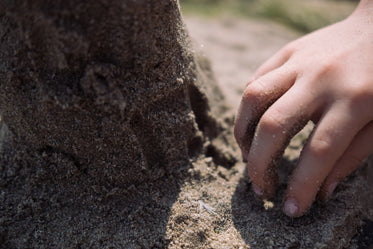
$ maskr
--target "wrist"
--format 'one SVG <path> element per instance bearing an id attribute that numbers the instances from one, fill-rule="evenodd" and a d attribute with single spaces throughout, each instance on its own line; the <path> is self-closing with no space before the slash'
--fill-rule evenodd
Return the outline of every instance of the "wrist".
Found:
<path id="1" fill-rule="evenodd" d="M 373 0 L 361 0 L 356 9 L 354 13 L 355 15 L 355 13 L 359 15 L 368 15 L 372 16 L 373 14 Z"/>
<path id="2" fill-rule="evenodd" d="M 352 19 L 358 22 L 360 27 L 366 31 L 370 32 L 371 34 L 371 26 L 373 23 L 373 0 L 361 0 L 354 12 L 352 13 L 348 19 Z"/>

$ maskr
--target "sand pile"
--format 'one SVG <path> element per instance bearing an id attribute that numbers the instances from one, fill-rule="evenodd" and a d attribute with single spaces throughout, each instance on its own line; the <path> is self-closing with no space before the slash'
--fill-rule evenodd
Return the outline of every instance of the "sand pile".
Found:
<path id="1" fill-rule="evenodd" d="M 27 0 L 23 1 L 0 1 L 0 113 L 1 117 L 0 144 L 0 248 L 281 248 L 342 248 L 347 246 L 365 214 L 361 197 L 353 194 L 365 190 L 366 181 L 362 175 L 354 175 L 340 188 L 334 200 L 327 207 L 316 205 L 306 217 L 293 221 L 280 212 L 281 195 L 294 162 L 284 158 L 281 190 L 273 202 L 274 207 L 266 211 L 261 200 L 257 200 L 250 191 L 250 182 L 245 176 L 243 165 L 232 135 L 234 112 L 225 102 L 206 58 L 192 53 L 177 1 L 126 0 L 66 1 Z"/>

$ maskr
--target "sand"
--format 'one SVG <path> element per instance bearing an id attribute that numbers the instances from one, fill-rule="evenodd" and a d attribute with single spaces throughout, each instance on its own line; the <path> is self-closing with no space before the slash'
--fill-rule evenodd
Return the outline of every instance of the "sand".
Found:
<path id="1" fill-rule="evenodd" d="M 244 85 L 257 66 L 288 42 L 300 35 L 272 22 L 229 18 L 216 20 L 185 17 L 194 45 L 191 49 L 199 62 L 197 69 L 202 72 L 196 82 L 205 82 L 197 87 L 209 97 L 211 113 L 207 113 L 203 95 L 192 95 L 192 108 L 200 128 L 204 133 L 203 145 L 199 145 L 196 154 L 190 153 L 190 163 L 175 167 L 173 172 L 153 170 L 152 180 L 129 185 L 99 184 L 63 152 L 55 150 L 29 151 L 13 141 L 5 125 L 1 122 L 0 147 L 3 152 L 0 158 L 1 186 L 0 199 L 0 248 L 250 248 L 254 249 L 273 248 L 347 248 L 352 249 L 367 248 L 371 241 L 373 212 L 372 173 L 371 161 L 365 162 L 358 173 L 352 175 L 337 188 L 336 193 L 327 204 L 316 203 L 304 217 L 297 219 L 288 218 L 281 211 L 282 200 L 288 176 L 295 166 L 297 157 L 312 125 L 308 125 L 291 143 L 279 165 L 280 169 L 280 187 L 275 197 L 265 202 L 255 197 L 251 190 L 251 184 L 245 172 L 245 164 L 241 162 L 238 148 L 232 135 L 234 116 Z M 221 90 L 208 83 L 214 78 L 209 66 L 208 58 Z M 188 91 L 199 93 L 195 88 Z M 84 185 L 85 189 L 75 188 Z"/>

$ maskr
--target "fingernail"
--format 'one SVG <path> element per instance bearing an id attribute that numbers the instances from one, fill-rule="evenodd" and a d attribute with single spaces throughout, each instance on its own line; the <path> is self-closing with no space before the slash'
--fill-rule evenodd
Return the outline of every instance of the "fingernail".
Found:
<path id="1" fill-rule="evenodd" d="M 283 210 L 285 214 L 291 217 L 293 217 L 297 215 L 299 209 L 298 204 L 294 199 L 287 199 L 285 202 Z"/>
<path id="2" fill-rule="evenodd" d="M 338 182 L 334 182 L 332 183 L 328 186 L 327 193 L 327 199 L 329 199 L 333 193 L 338 184 Z"/>
<path id="3" fill-rule="evenodd" d="M 252 188 L 255 194 L 258 196 L 262 197 L 264 193 L 262 189 L 258 186 L 256 184 L 252 184 Z"/>

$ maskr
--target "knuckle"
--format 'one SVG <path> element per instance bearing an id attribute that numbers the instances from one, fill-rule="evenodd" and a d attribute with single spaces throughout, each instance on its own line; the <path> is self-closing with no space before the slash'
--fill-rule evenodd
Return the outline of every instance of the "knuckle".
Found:
<path id="1" fill-rule="evenodd" d="M 281 133 L 283 129 L 286 122 L 286 118 L 280 111 L 276 110 L 270 110 L 265 113 L 262 117 L 259 123 L 259 129 L 262 131 L 270 133 L 275 135 L 276 134 Z"/>
<path id="2" fill-rule="evenodd" d="M 298 73 L 298 67 L 295 63 L 291 62 L 287 62 L 282 66 L 284 74 L 283 76 L 285 76 L 285 74 L 290 75 L 297 75 Z"/>
<path id="3" fill-rule="evenodd" d="M 283 51 L 284 55 L 288 57 L 292 55 L 295 51 L 296 52 L 298 45 L 298 41 L 294 41 L 289 43 L 283 48 Z"/>
<path id="4" fill-rule="evenodd" d="M 356 117 L 361 121 L 365 120 L 366 121 L 371 120 L 372 114 L 371 109 L 366 107 L 373 105 L 373 89 L 371 90 L 362 83 L 345 83 L 346 87 L 342 89 L 338 89 L 336 95 L 338 99 L 343 104 L 345 109 L 352 115 L 356 115 Z"/>
<path id="5" fill-rule="evenodd" d="M 331 138 L 327 136 L 317 135 L 311 139 L 311 140 L 309 148 L 310 151 L 315 157 L 322 158 L 326 157 L 330 152 L 332 143 L 331 142 Z"/>
<path id="6" fill-rule="evenodd" d="M 336 61 L 332 60 L 328 60 L 328 61 L 323 62 L 319 68 L 318 75 L 321 78 L 328 77 L 330 75 L 334 75 L 334 73 L 337 69 L 338 67 L 338 63 Z"/>
<path id="7" fill-rule="evenodd" d="M 245 101 L 258 99 L 262 96 L 265 89 L 264 90 L 263 84 L 259 81 L 261 80 L 256 80 L 256 81 L 246 87 L 243 94 L 243 100 Z"/>
<path id="8" fill-rule="evenodd" d="M 348 94 L 348 99 L 350 99 L 352 106 L 353 107 L 357 108 L 361 107 L 367 103 L 369 103 L 373 96 L 373 91 L 372 87 L 373 83 L 372 82 L 368 82 L 368 83 L 363 82 L 359 84 L 348 84 L 349 86 L 346 91 L 347 96 Z"/>

